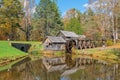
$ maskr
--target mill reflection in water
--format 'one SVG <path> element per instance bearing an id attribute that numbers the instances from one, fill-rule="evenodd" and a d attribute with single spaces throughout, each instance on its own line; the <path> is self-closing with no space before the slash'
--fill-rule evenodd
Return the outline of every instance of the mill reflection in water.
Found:
<path id="1" fill-rule="evenodd" d="M 42 63 L 42 61 L 40 60 L 36 60 L 38 61 L 28 62 L 15 67 L 12 69 L 8 71 L 4 71 L 0 72 L 0 80 L 120 80 L 120 67 L 119 67 L 120 65 L 114 65 L 110 66 L 104 65 L 99 65 L 101 64 L 97 65 L 98 64 L 93 65 L 81 66 L 85 68 L 76 69 L 78 70 L 76 71 L 75 72 L 70 74 L 62 75 L 65 71 L 66 71 L 68 70 L 64 70 L 49 72 L 47 71 Z"/>

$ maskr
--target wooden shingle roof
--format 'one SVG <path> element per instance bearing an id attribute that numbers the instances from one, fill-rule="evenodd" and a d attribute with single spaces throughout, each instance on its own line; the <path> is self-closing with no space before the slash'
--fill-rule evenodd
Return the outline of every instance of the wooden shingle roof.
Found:
<path id="1" fill-rule="evenodd" d="M 63 30 L 59 31 L 66 37 L 79 37 L 77 34 L 71 31 L 61 31 Z"/>
<path id="2" fill-rule="evenodd" d="M 79 37 L 79 39 L 85 39 L 87 37 L 84 35 L 78 35 Z"/>
<path id="3" fill-rule="evenodd" d="M 66 41 L 61 37 L 49 36 L 46 37 L 53 43 L 66 43 Z"/>

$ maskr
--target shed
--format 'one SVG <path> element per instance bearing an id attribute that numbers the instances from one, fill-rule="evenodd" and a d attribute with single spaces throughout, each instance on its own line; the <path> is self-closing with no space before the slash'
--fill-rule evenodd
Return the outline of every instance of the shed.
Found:
<path id="1" fill-rule="evenodd" d="M 49 36 L 48 35 L 43 43 L 44 49 L 47 50 L 65 50 L 65 47 L 66 41 L 61 37 Z"/>

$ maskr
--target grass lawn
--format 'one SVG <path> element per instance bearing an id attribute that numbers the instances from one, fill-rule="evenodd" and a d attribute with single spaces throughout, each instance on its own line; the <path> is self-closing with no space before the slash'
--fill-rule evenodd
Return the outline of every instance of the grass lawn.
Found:
<path id="1" fill-rule="evenodd" d="M 12 43 L 21 43 L 34 45 L 37 44 L 41 44 L 41 42 L 31 41 L 9 41 Z"/>
<path id="2" fill-rule="evenodd" d="M 23 56 L 28 55 L 26 53 L 19 50 L 15 48 L 10 46 L 10 42 L 8 41 L 0 41 L 0 58 L 5 58 L 5 57 L 9 58 L 13 58 L 17 56 Z"/>

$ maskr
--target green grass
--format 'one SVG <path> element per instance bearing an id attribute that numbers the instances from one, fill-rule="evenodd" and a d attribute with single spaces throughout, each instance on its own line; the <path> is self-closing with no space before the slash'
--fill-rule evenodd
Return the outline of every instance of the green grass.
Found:
<path id="1" fill-rule="evenodd" d="M 65 52 L 66 51 L 56 51 L 55 55 L 58 56 L 64 56 Z"/>
<path id="2" fill-rule="evenodd" d="M 35 50 L 38 51 L 42 49 L 41 42 L 27 41 L 29 42 L 23 41 L 0 41 L 0 58 L 9 57 L 19 56 L 23 56 L 27 54 L 26 53 L 19 50 L 13 47 L 12 48 L 10 44 L 13 43 L 18 43 L 31 44 L 32 46 L 31 47 L 34 52 Z"/>
<path id="3" fill-rule="evenodd" d="M 43 49 L 43 47 L 41 43 L 42 42 L 33 42 L 32 41 L 31 46 L 28 52 L 32 54 L 41 54 Z"/>
<path id="4" fill-rule="evenodd" d="M 11 58 L 18 56 L 22 56 L 26 55 L 26 53 L 19 50 L 13 47 L 11 47 L 10 43 L 12 42 L 6 41 L 0 41 L 0 58 L 4 58 L 7 57 L 8 58 L 13 57 Z"/>
<path id="5" fill-rule="evenodd" d="M 93 58 L 101 60 L 104 60 L 109 62 L 114 63 L 118 62 L 119 57 L 116 55 L 114 54 L 118 54 L 114 51 L 113 53 L 113 49 L 109 48 L 105 48 L 99 47 L 100 48 L 95 48 L 82 50 L 76 50 L 76 53 L 79 54 L 85 54 L 92 57 Z"/>
<path id="6" fill-rule="evenodd" d="M 21 43 L 34 45 L 37 44 L 41 44 L 41 42 L 31 41 L 9 41 L 12 43 Z"/>
<path id="7" fill-rule="evenodd" d="M 81 50 L 78 50 L 78 52 L 82 53 L 93 54 L 94 54 L 94 53 L 99 51 L 98 48 L 93 48 L 91 49 L 87 49 L 83 50 L 85 49 Z"/>

